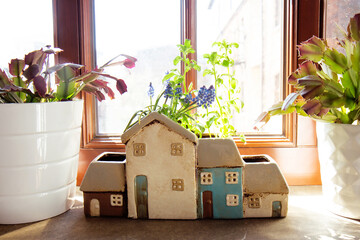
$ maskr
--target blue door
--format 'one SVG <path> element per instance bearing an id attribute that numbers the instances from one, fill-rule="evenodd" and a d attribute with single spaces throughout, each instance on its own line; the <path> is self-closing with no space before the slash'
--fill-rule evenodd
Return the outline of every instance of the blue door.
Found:
<path id="1" fill-rule="evenodd" d="M 136 176 L 135 183 L 135 198 L 137 210 L 137 217 L 141 219 L 147 219 L 148 217 L 148 189 L 147 178 L 146 176 L 140 175 L 141 176 Z"/>
<path id="2" fill-rule="evenodd" d="M 279 201 L 274 201 L 272 204 L 272 217 L 281 217 L 281 207 L 282 209 L 281 202 Z"/>

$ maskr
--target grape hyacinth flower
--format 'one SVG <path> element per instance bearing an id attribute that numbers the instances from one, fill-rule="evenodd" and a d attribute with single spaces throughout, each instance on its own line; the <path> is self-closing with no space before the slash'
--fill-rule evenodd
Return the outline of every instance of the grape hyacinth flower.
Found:
<path id="1" fill-rule="evenodd" d="M 181 96 L 182 92 L 182 89 L 179 83 L 175 89 L 174 91 L 173 88 L 172 88 L 170 83 L 169 82 L 166 86 L 165 90 L 164 95 L 165 98 L 169 98 L 171 99 L 174 95 L 177 99 L 178 98 Z"/>
<path id="2" fill-rule="evenodd" d="M 199 107 L 202 107 L 207 108 L 214 102 L 215 98 L 215 88 L 211 85 L 207 90 L 205 86 L 204 86 L 200 88 L 198 92 L 198 96 L 196 98 L 197 103 Z"/>
<path id="3" fill-rule="evenodd" d="M 164 93 L 164 97 L 167 98 L 172 98 L 172 95 L 173 93 L 171 85 L 168 83 L 166 86 Z"/>
<path id="4" fill-rule="evenodd" d="M 213 85 L 211 85 L 208 90 L 208 97 L 207 95 L 208 99 L 208 105 L 209 103 L 208 108 L 215 100 L 216 94 L 215 89 Z"/>
<path id="5" fill-rule="evenodd" d="M 149 87 L 149 89 L 147 93 L 150 98 L 153 98 L 154 96 L 154 89 L 152 85 L 152 82 L 150 82 Z"/>
<path id="6" fill-rule="evenodd" d="M 187 105 L 188 104 L 192 101 L 195 101 L 195 98 L 193 98 L 191 93 L 189 93 L 185 96 L 184 101 Z"/>
<path id="7" fill-rule="evenodd" d="M 175 90 L 175 96 L 178 97 L 182 94 L 182 89 L 180 85 L 181 84 L 178 84 Z"/>

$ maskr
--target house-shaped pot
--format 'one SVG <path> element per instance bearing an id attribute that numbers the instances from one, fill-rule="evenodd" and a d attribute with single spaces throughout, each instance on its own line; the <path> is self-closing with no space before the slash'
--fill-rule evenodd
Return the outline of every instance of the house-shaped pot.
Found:
<path id="1" fill-rule="evenodd" d="M 242 179 L 244 163 L 234 142 L 232 139 L 200 139 L 198 149 L 198 210 L 199 218 L 233 219 L 243 218 L 243 191 L 242 187 L 243 183 Z"/>
<path id="2" fill-rule="evenodd" d="M 84 212 L 86 216 L 127 216 L 125 171 L 125 155 L 118 153 L 109 153 L 105 152 L 97 157 L 90 163 L 80 187 L 80 190 L 83 191 L 84 203 Z"/>
<path id="3" fill-rule="evenodd" d="M 244 217 L 248 218 L 257 217 L 284 217 L 287 215 L 288 205 L 288 198 L 289 188 L 277 164 L 273 159 L 266 155 L 257 155 L 253 156 L 243 156 L 243 160 L 245 161 L 244 174 Z"/>
<path id="4" fill-rule="evenodd" d="M 195 135 L 168 118 L 158 113 L 153 112 L 122 134 L 122 142 L 126 144 L 126 175 L 128 198 L 128 217 L 133 218 L 170 219 L 197 219 L 196 154 L 198 140 Z"/>

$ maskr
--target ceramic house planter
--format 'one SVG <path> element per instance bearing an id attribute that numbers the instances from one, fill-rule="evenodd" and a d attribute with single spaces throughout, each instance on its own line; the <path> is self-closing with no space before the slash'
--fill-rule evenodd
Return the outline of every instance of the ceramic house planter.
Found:
<path id="1" fill-rule="evenodd" d="M 288 207 L 288 200 L 289 188 L 284 177 L 281 172 L 276 162 L 268 155 L 250 155 L 242 157 L 245 162 L 244 173 L 244 218 L 267 217 L 284 217 L 287 215 Z"/>
<path id="2" fill-rule="evenodd" d="M 359 125 L 324 123 L 318 122 L 317 127 L 318 147 L 322 181 L 323 187 L 323 194 L 328 206 L 329 210 L 339 215 L 360 220 L 360 134 L 360 127 Z"/>
<path id="3" fill-rule="evenodd" d="M 74 204 L 78 158 L 80 144 L 81 122 L 83 105 L 83 101 L 70 101 L 68 102 L 8 104 L 0 104 L 0 150 L 1 154 L 0 161 L 0 224 L 11 224 L 31 222 L 53 217 L 66 211 Z"/>
<path id="4" fill-rule="evenodd" d="M 122 135 L 122 140 L 126 145 L 126 162 L 101 162 L 102 158 L 106 159 L 107 154 L 98 156 L 90 165 L 80 188 L 84 191 L 85 216 L 95 216 L 88 212 L 91 207 L 91 200 L 102 197 L 108 205 L 112 197 L 108 194 L 127 195 L 128 218 L 155 219 L 190 219 L 203 218 L 226 219 L 238 219 L 248 217 L 285 217 L 287 212 L 289 188 L 275 161 L 266 155 L 248 156 L 241 156 L 235 143 L 232 139 L 199 139 L 192 133 L 161 114 L 154 112 L 145 117 Z M 99 199 L 97 209 L 104 209 Z M 107 215 L 100 211 L 94 215 L 99 216 Z M 109 188 L 115 181 L 117 188 Z M 106 169 L 105 165 L 112 166 L 111 171 Z"/>
<path id="5" fill-rule="evenodd" d="M 84 201 L 84 212 L 86 216 L 96 217 L 99 216 L 117 216 L 121 217 L 127 215 L 127 204 L 125 184 L 126 184 L 125 177 L 125 155 L 120 153 L 111 153 L 105 152 L 93 160 L 90 164 L 79 189 L 83 191 Z"/>
<path id="6" fill-rule="evenodd" d="M 230 219 L 234 219 L 243 218 L 243 172 L 244 162 L 233 140 L 231 139 L 200 139 L 198 149 L 198 208 L 199 218 Z"/>
<path id="7" fill-rule="evenodd" d="M 198 143 L 198 139 L 195 135 L 168 118 L 158 113 L 152 113 L 122 135 L 122 142 L 126 143 L 126 175 L 128 198 L 128 210 L 130 218 L 171 219 L 197 219 L 196 188 L 196 147 Z"/>

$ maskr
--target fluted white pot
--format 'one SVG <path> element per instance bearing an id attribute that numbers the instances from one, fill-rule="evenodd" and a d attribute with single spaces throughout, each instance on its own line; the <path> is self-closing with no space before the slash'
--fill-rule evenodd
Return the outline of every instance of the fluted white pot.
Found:
<path id="1" fill-rule="evenodd" d="M 76 187 L 76 180 L 80 141 L 83 101 L 70 101 L 68 102 L 9 104 L 0 104 L 0 224 L 13 224 L 37 221 L 58 215 L 66 211 L 73 205 Z"/>
<path id="2" fill-rule="evenodd" d="M 322 123 L 318 122 L 317 127 L 318 146 L 321 172 L 321 176 L 323 187 L 323 193 L 324 197 L 327 202 L 329 210 L 339 215 L 360 220 L 360 126 L 355 125 L 343 124 Z"/>

